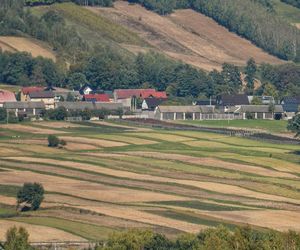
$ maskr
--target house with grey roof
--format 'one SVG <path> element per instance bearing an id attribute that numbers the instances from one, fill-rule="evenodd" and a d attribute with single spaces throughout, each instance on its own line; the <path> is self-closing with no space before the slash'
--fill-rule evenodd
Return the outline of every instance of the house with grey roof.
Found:
<path id="1" fill-rule="evenodd" d="M 59 103 L 55 103 L 55 108 L 63 107 L 68 111 L 75 111 L 94 110 L 103 110 L 101 109 L 109 110 L 113 110 L 124 109 L 123 105 L 120 103 L 116 103 L 90 102 L 57 102 Z"/>

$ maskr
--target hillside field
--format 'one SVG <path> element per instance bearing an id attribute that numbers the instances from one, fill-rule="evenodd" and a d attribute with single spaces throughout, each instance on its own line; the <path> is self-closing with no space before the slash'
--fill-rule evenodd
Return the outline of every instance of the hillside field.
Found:
<path id="1" fill-rule="evenodd" d="M 259 230 L 270 228 L 281 231 L 293 230 L 300 231 L 300 170 L 299 145 L 276 144 L 205 132 L 153 129 L 114 122 L 105 122 L 95 121 L 78 123 L 56 122 L 42 122 L 0 125 L 0 241 L 4 239 L 6 230 L 13 225 L 24 225 L 29 231 L 31 241 L 66 241 L 105 240 L 112 232 L 132 228 L 151 229 L 164 234 L 172 238 L 183 232 L 194 233 L 208 227 L 224 224 L 232 229 L 237 225 L 249 224 Z M 15 195 L 24 182 L 41 182 L 47 192 L 40 211 L 17 213 L 15 209 Z M 48 148 L 47 143 L 47 134 L 54 134 L 68 142 L 65 148 Z"/>
<path id="2" fill-rule="evenodd" d="M 20 37 L 4 36 L 0 36 L 0 47 L 3 51 L 16 52 L 26 52 L 30 54 L 34 57 L 36 57 L 40 56 L 46 58 L 51 59 L 56 62 L 56 55 L 48 45 L 37 40 L 29 38 Z"/>

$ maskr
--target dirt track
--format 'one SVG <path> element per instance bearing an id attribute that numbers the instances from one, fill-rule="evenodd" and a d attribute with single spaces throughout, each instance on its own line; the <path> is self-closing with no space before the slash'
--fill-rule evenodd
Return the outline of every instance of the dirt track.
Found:
<path id="1" fill-rule="evenodd" d="M 56 57 L 54 53 L 52 52 L 50 48 L 47 48 L 42 46 L 36 41 L 35 40 L 21 37 L 0 36 L 0 48 L 2 48 L 5 52 L 5 50 L 12 51 L 28 52 L 28 53 L 32 54 L 33 57 L 37 57 L 40 56 L 51 59 L 56 62 Z"/>
<path id="2" fill-rule="evenodd" d="M 191 10 L 180 10 L 167 17 L 163 17 L 145 9 L 139 5 L 130 5 L 124 1 L 119 1 L 114 4 L 115 8 L 88 8 L 89 10 L 107 17 L 137 33 L 153 47 L 169 56 L 195 66 L 206 70 L 219 69 L 224 62 L 232 63 L 238 65 L 244 65 L 247 60 L 252 57 L 258 62 L 280 63 L 280 60 L 268 54 L 255 46 L 248 41 L 232 33 L 209 18 L 201 14 Z M 135 54 L 137 51 L 137 47 L 131 49 Z M 130 46 L 124 45 L 127 49 L 131 50 Z M 141 47 L 141 51 L 146 50 Z"/>

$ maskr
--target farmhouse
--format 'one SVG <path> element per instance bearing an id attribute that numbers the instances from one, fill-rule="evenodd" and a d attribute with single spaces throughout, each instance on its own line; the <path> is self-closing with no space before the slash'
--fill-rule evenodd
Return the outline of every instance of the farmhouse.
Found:
<path id="1" fill-rule="evenodd" d="M 114 101 L 116 102 L 123 103 L 124 106 L 130 107 L 131 110 L 136 110 L 138 107 L 138 99 L 143 100 L 146 98 L 152 98 L 167 99 L 167 95 L 166 92 L 157 91 L 154 89 L 116 89 L 114 92 Z"/>
<path id="2" fill-rule="evenodd" d="M 214 107 L 202 106 L 198 106 L 195 105 L 191 106 L 159 106 L 155 109 L 154 114 L 154 115 L 156 119 L 165 120 L 185 120 L 189 119 L 196 120 L 200 120 L 205 119 L 210 116 L 213 116 L 214 111 Z"/>
<path id="3" fill-rule="evenodd" d="M 154 111 L 156 107 L 157 107 L 163 103 L 166 99 L 157 98 L 153 98 L 154 97 L 150 98 L 145 98 L 143 101 L 142 106 L 142 110 Z"/>
<path id="4" fill-rule="evenodd" d="M 3 107 L 3 104 L 6 102 L 16 102 L 16 99 L 14 93 L 4 90 L 0 90 L 0 107 Z"/>
<path id="5" fill-rule="evenodd" d="M 38 116 L 45 110 L 45 106 L 44 102 L 24 102 L 20 101 L 22 102 L 5 102 L 3 106 L 9 113 L 14 113 L 16 117 L 19 116 L 27 117 Z"/>
<path id="6" fill-rule="evenodd" d="M 222 95 L 217 96 L 216 103 L 220 110 L 227 112 L 227 108 L 228 109 L 231 107 L 243 105 L 250 105 L 248 97 L 246 94 L 238 94 L 234 95 L 224 94 Z"/>
<path id="7" fill-rule="evenodd" d="M 23 87 L 21 90 L 20 97 L 21 101 L 28 101 L 30 100 L 29 95 L 30 93 L 43 91 L 44 89 L 44 87 L 40 87 L 34 86 L 32 87 Z"/>
<path id="8" fill-rule="evenodd" d="M 47 110 L 50 109 L 54 109 L 55 97 L 54 93 L 51 91 L 39 91 L 37 92 L 33 92 L 29 93 L 28 97 L 28 101 L 35 102 L 43 102 L 45 103 L 45 107 Z"/>

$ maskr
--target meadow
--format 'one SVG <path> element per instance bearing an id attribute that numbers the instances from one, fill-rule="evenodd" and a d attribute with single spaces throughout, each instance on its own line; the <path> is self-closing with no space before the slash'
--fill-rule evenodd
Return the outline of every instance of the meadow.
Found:
<path id="1" fill-rule="evenodd" d="M 13 225 L 23 225 L 28 229 L 31 241 L 95 241 L 104 240 L 113 232 L 128 229 L 150 229 L 173 238 L 182 233 L 196 233 L 203 229 L 223 224 L 232 229 L 238 225 L 250 225 L 259 230 L 268 228 L 280 231 L 295 230 L 300 232 L 300 164 L 299 145 L 277 144 L 206 132 L 153 129 L 120 124 L 116 122 L 86 122 L 74 123 L 45 121 L 30 123 L 0 125 L 0 241 L 4 239 L 6 230 Z M 41 182 L 47 192 L 40 211 L 16 213 L 14 197 L 24 182 Z M 54 134 L 68 142 L 64 148 L 48 148 L 47 139 L 48 134 Z M 273 126 L 269 126 L 272 131 L 278 132 Z M 285 126 L 278 122 L 280 129 Z M 239 127 L 245 124 L 235 124 Z"/>

